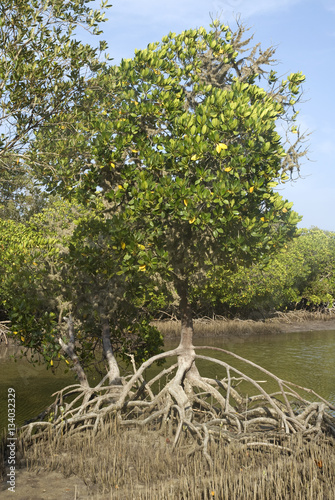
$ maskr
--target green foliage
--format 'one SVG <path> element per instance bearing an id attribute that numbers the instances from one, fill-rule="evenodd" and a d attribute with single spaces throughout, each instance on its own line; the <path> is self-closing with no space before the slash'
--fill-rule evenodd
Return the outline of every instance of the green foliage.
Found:
<path id="1" fill-rule="evenodd" d="M 304 229 L 301 235 L 295 243 L 290 245 L 289 250 L 292 254 L 291 259 L 296 281 L 296 287 L 298 296 L 297 301 L 305 300 L 308 306 L 317 306 L 321 304 L 332 307 L 335 297 L 335 233 L 312 228 L 308 231 Z"/>
<path id="2" fill-rule="evenodd" d="M 105 213 L 119 231 L 120 245 L 124 245 L 123 269 L 127 272 L 134 269 L 160 275 L 166 279 L 185 281 L 217 262 L 231 268 L 240 262 L 249 263 L 284 245 L 294 234 L 299 217 L 292 209 L 292 204 L 283 199 L 273 188 L 288 179 L 285 170 L 299 167 L 291 148 L 287 152 L 276 128 L 277 120 L 284 119 L 294 126 L 295 115 L 293 105 L 305 76 L 300 73 L 291 74 L 283 83 L 271 72 L 269 78 L 269 88 L 265 89 L 255 82 L 262 73 L 261 64 L 270 64 L 273 51 L 266 51 L 266 57 L 256 56 L 256 50 L 244 48 L 250 40 L 242 41 L 243 28 L 235 35 L 225 26 L 215 23 L 211 30 L 188 30 L 179 35 L 171 33 L 159 43 L 150 44 L 146 50 L 137 51 L 133 59 L 123 60 L 119 66 L 110 68 L 98 79 L 102 92 L 86 94 L 92 108 L 88 117 L 83 110 L 84 100 L 76 108 L 78 123 L 74 133 L 59 136 L 60 161 L 49 170 L 45 165 L 53 155 L 44 155 L 47 134 L 36 143 L 36 156 L 45 167 L 39 174 L 51 187 L 95 206 L 103 200 Z M 82 150 L 79 138 L 81 130 L 89 145 Z M 81 150 L 85 158 L 91 161 L 82 161 Z M 77 144 L 77 156 L 72 152 Z M 51 178 L 49 171 L 58 173 Z"/>
<path id="3" fill-rule="evenodd" d="M 12 322 L 12 330 L 23 346 L 31 348 L 33 353 L 42 355 L 45 362 L 55 368 L 60 360 L 65 360 L 71 366 L 72 362 L 62 350 L 59 341 L 60 337 L 67 343 L 67 326 L 64 318 L 70 314 L 74 318 L 76 337 L 76 352 L 83 367 L 95 366 L 102 354 L 101 323 L 102 316 L 108 318 L 111 332 L 111 340 L 114 352 L 128 361 L 127 354 L 133 353 L 137 361 L 141 361 L 161 350 L 162 340 L 157 330 L 149 324 L 150 318 L 142 307 L 145 301 L 144 283 L 132 283 L 132 277 L 128 276 L 128 282 L 118 274 L 118 254 L 113 249 L 113 235 L 107 226 L 101 224 L 101 218 L 79 206 L 56 201 L 54 206 L 31 218 L 27 225 L 17 224 L 11 221 L 1 221 L 0 242 L 2 253 L 0 264 L 1 276 L 0 296 Z"/>
<path id="4" fill-rule="evenodd" d="M 53 253 L 54 239 L 46 238 L 23 225 L 9 220 L 5 221 L 0 220 L 1 274 L 0 296 L 2 300 L 2 305 L 7 311 L 12 323 L 13 332 L 21 340 L 22 344 L 36 351 L 49 356 L 47 347 L 48 341 L 53 334 L 55 319 L 55 314 L 50 312 L 42 305 L 47 300 L 44 296 L 46 279 L 48 274 L 45 258 L 49 252 Z M 59 347 L 55 346 L 56 354 Z"/>
<path id="5" fill-rule="evenodd" d="M 8 309 L 23 340 L 51 363 L 61 354 L 57 338 L 67 336 L 63 318 L 70 314 L 74 318 L 79 357 L 84 366 L 94 362 L 94 351 L 101 341 L 101 320 L 108 317 L 115 350 L 124 356 L 131 349 L 141 360 L 157 351 L 162 343 L 158 333 L 150 326 L 146 311 L 165 307 L 165 300 L 174 301 L 176 289 L 187 298 L 188 288 L 215 279 L 217 265 L 227 280 L 242 262 L 245 267 L 279 250 L 295 235 L 299 217 L 292 209 L 292 205 L 274 190 L 299 166 L 300 133 L 294 146 L 287 146 L 277 130 L 278 121 L 288 124 L 288 134 L 296 132 L 294 103 L 298 99 L 304 76 L 296 72 L 281 83 L 273 70 L 268 75 L 262 66 L 272 64 L 273 49 L 262 51 L 248 45 L 251 39 L 243 40 L 244 29 L 241 25 L 235 34 L 228 27 L 215 22 L 209 31 L 202 28 L 169 35 L 118 66 L 109 67 L 98 64 L 95 50 L 71 41 L 70 35 L 86 8 L 84 2 L 66 4 L 63 17 L 60 0 L 52 5 L 61 20 L 70 21 L 64 32 L 56 27 L 40 28 L 51 66 L 33 52 L 25 54 L 24 63 L 30 56 L 38 71 L 50 70 L 51 74 L 40 100 L 38 88 L 29 93 L 25 102 L 18 87 L 16 130 L 20 130 L 21 144 L 26 145 L 30 131 L 34 130 L 34 144 L 25 158 L 35 176 L 52 191 L 71 200 L 70 204 L 62 203 L 32 218 L 26 227 L 17 225 L 11 235 L 10 223 L 4 223 L 3 243 L 5 247 L 3 295 L 10 305 Z M 29 250 L 28 255 L 14 249 L 14 237 L 26 231 Z M 43 103 L 47 95 L 50 108 L 37 107 L 37 118 L 31 98 Z M 86 80 L 80 76 L 83 65 L 93 70 L 92 77 Z M 30 129 L 26 120 L 32 108 L 34 128 Z M 14 264 L 10 264 L 9 255 L 15 255 Z M 14 82 L 20 81 L 14 70 Z"/>
<path id="6" fill-rule="evenodd" d="M 332 308 L 335 298 L 335 233 L 322 231 L 317 228 L 313 228 L 309 230 L 302 230 L 298 238 L 287 244 L 285 248 L 278 254 L 274 256 L 266 266 L 260 263 L 254 264 L 251 268 L 239 267 L 236 272 L 228 271 L 224 268 L 217 267 L 214 272 L 209 275 L 209 279 L 206 285 L 202 287 L 195 283 L 192 289 L 192 298 L 195 306 L 201 309 L 218 313 L 223 311 L 247 317 L 254 311 L 266 313 L 276 310 L 283 310 L 301 307 L 318 308 L 319 306 Z"/>
<path id="7" fill-rule="evenodd" d="M 10 219 L 23 222 L 29 219 L 33 215 L 41 211 L 48 204 L 49 196 L 36 182 L 28 170 L 13 168 L 11 172 L 7 170 L 3 172 L 0 185 L 0 219 Z"/>
<path id="8" fill-rule="evenodd" d="M 99 50 L 78 42 L 74 37 L 75 29 L 80 25 L 95 34 L 100 33 L 98 26 L 105 18 L 98 10 L 91 10 L 86 0 L 34 0 L 27 2 L 23 0 L 3 0 L 0 5 L 0 100 L 1 116 L 0 153 L 1 163 L 0 176 L 4 170 L 10 172 L 15 168 L 24 170 L 24 165 L 28 158 L 27 144 L 31 141 L 36 131 L 51 117 L 57 115 L 61 124 L 61 112 L 70 108 L 87 87 L 85 73 L 95 74 L 103 65 L 99 60 Z"/>

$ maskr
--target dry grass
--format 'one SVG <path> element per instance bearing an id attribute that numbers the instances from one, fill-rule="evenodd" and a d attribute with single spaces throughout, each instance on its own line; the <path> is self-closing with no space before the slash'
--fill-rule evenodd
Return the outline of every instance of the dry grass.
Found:
<path id="1" fill-rule="evenodd" d="M 274 323 L 273 324 L 262 322 L 258 322 L 251 320 L 194 320 L 194 338 L 209 337 L 247 337 L 253 334 L 264 334 L 281 332 L 279 326 Z M 180 338 L 180 321 L 175 320 L 169 321 L 155 321 L 154 324 L 159 330 L 165 339 L 171 340 Z"/>
<path id="2" fill-rule="evenodd" d="M 274 447 L 249 447 L 235 443 L 228 445 L 219 442 L 211 451 L 214 461 L 213 470 L 209 470 L 200 453 L 187 456 L 190 449 L 186 436 L 177 450 L 173 450 L 169 436 L 160 436 L 153 431 L 120 430 L 113 422 L 93 438 L 90 433 L 80 437 L 52 438 L 35 444 L 27 450 L 26 455 L 28 466 L 31 470 L 57 470 L 68 476 L 74 474 L 82 478 L 89 487 L 92 499 L 153 500 L 198 500 L 213 499 L 274 500 L 278 499 L 311 500 L 335 500 L 335 443 L 334 439 L 313 441 L 303 444 L 300 437 L 294 436 L 283 441 L 282 445 L 289 447 L 292 452 Z"/>
<path id="3" fill-rule="evenodd" d="M 211 337 L 241 338 L 253 335 L 262 335 L 280 333 L 283 329 L 283 325 L 292 325 L 318 321 L 326 322 L 335 320 L 335 313 L 310 312 L 302 310 L 300 311 L 291 311 L 286 313 L 276 312 L 273 316 L 262 321 L 246 320 L 235 319 L 229 320 L 222 318 L 213 320 L 208 318 L 194 320 L 194 338 Z M 160 320 L 152 323 L 159 329 L 165 340 L 179 339 L 180 333 L 180 321 L 176 320 Z"/>
<path id="4" fill-rule="evenodd" d="M 299 311 L 278 312 L 275 313 L 272 318 L 271 318 L 266 321 L 272 322 L 299 323 L 313 321 L 319 321 L 326 322 L 331 321 L 335 319 L 335 313 L 331 311 L 326 312 L 320 311 L 314 311 L 314 312 L 303 310 L 297 310 Z"/>

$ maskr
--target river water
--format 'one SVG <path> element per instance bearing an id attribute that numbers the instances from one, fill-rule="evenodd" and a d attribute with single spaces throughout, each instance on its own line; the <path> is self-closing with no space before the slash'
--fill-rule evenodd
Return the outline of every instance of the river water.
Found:
<path id="1" fill-rule="evenodd" d="M 227 342 L 219 339 L 195 339 L 195 345 L 208 345 L 228 350 L 261 366 L 283 379 L 314 390 L 324 398 L 335 405 L 335 331 L 313 331 L 276 334 L 235 340 Z M 7 397 L 9 388 L 14 388 L 16 396 L 16 425 L 22 425 L 25 420 L 34 417 L 53 401 L 51 394 L 65 386 L 76 382 L 71 372 L 66 374 L 61 370 L 54 374 L 43 366 L 32 366 L 25 358 L 15 361 L 11 356 L 15 353 L 15 348 L 8 348 L 0 346 L 0 429 L 7 427 Z M 221 359 L 238 369 L 244 370 L 245 365 L 233 358 L 218 352 L 204 350 L 197 353 Z M 216 365 L 201 360 L 198 365 L 201 374 L 211 377 L 220 376 L 220 368 Z M 255 374 L 251 369 L 250 376 L 263 379 L 264 375 Z M 169 344 L 167 350 L 176 346 Z M 16 352 L 20 354 L 20 349 L 16 348 Z M 157 371 L 154 367 L 152 372 Z"/>

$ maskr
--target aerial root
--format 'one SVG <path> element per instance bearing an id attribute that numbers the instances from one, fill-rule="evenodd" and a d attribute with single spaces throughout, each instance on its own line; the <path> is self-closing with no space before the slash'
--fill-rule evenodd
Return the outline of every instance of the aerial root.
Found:
<path id="1" fill-rule="evenodd" d="M 24 440 L 38 440 L 51 430 L 59 434 L 71 434 L 90 429 L 94 434 L 113 417 L 120 426 L 144 426 L 172 436 L 174 449 L 185 435 L 190 445 L 190 454 L 200 450 L 211 468 L 210 443 L 220 441 L 229 443 L 235 440 L 248 447 L 276 447 L 286 452 L 292 451 L 280 445 L 283 436 L 300 433 L 305 440 L 318 435 L 335 437 L 335 406 L 311 390 L 283 380 L 259 366 L 233 353 L 217 348 L 203 347 L 195 349 L 220 351 L 222 360 L 195 353 L 195 360 L 200 359 L 214 364 L 221 373 L 214 378 L 201 377 L 197 370 L 186 371 L 181 383 L 180 378 L 180 367 L 177 362 L 149 380 L 144 380 L 144 372 L 155 360 L 179 355 L 178 349 L 158 355 L 144 363 L 137 369 L 133 363 L 134 373 L 123 380 L 123 385 L 113 385 L 105 386 L 100 383 L 94 388 L 90 388 L 74 385 L 65 388 L 55 394 L 56 398 L 45 419 L 29 423 L 20 430 Z M 246 369 L 232 367 L 228 362 L 230 356 L 239 360 L 239 366 L 246 365 Z M 257 380 L 248 374 L 248 368 L 259 371 L 261 380 Z M 157 391 L 157 383 L 162 383 L 163 387 Z M 308 400 L 306 395 L 313 395 L 313 401 Z"/>

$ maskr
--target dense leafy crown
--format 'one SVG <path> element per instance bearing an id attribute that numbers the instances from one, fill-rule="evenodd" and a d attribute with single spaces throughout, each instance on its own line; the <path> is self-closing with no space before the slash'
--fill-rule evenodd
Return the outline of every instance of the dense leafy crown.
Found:
<path id="1" fill-rule="evenodd" d="M 289 179 L 285 172 L 298 166 L 299 155 L 294 146 L 286 148 L 275 127 L 280 118 L 288 120 L 294 133 L 294 108 L 304 77 L 301 73 L 292 74 L 280 83 L 275 72 L 265 73 L 261 66 L 272 62 L 273 49 L 262 52 L 257 46 L 250 50 L 246 48 L 251 39 L 242 41 L 243 27 L 233 34 L 228 27 L 215 22 L 208 33 L 204 28 L 186 31 L 179 35 L 171 33 L 159 43 L 150 44 L 147 49 L 136 51 L 134 59 L 123 60 L 119 66 L 111 67 L 99 81 L 100 92 L 89 92 L 76 113 L 76 119 L 66 131 L 59 131 L 57 149 L 62 158 L 57 164 L 57 179 L 50 175 L 50 156 L 40 155 L 40 162 L 45 162 L 41 175 L 52 185 L 74 194 L 85 201 L 103 198 L 106 212 L 119 231 L 119 243 L 125 251 L 125 262 L 131 261 L 136 248 L 137 263 L 144 269 L 155 269 L 160 262 L 168 270 L 181 277 L 203 266 L 207 260 L 233 263 L 239 259 L 250 260 L 281 244 L 294 233 L 298 217 L 291 209 L 292 205 L 273 190 L 278 183 Z M 46 137 L 39 143 L 40 151 L 45 150 Z M 82 144 L 78 155 L 75 151 L 74 144 Z"/>
<path id="2" fill-rule="evenodd" d="M 50 365 L 59 354 L 68 331 L 63 318 L 71 314 L 76 331 L 79 357 L 84 364 L 91 363 L 94 350 L 102 341 L 101 325 L 108 322 L 114 349 L 121 353 L 134 349 L 141 360 L 159 348 L 161 339 L 149 324 L 146 311 L 157 309 L 164 295 L 169 301 L 178 291 L 179 307 L 185 318 L 190 316 L 187 302 L 203 283 L 210 280 L 220 265 L 220 276 L 227 276 L 239 263 L 248 264 L 280 248 L 295 233 L 298 216 L 274 189 L 299 167 L 301 137 L 295 125 L 295 106 L 304 76 L 297 72 L 280 82 L 275 72 L 262 68 L 271 65 L 274 49 L 262 51 L 258 45 L 248 49 L 251 39 L 244 39 L 245 28 L 240 25 L 235 33 L 215 20 L 209 32 L 202 28 L 169 35 L 117 66 L 99 65 L 96 51 L 72 40 L 72 32 L 88 16 L 88 25 L 93 26 L 101 20 L 100 13 L 88 12 L 85 1 L 25 2 L 6 0 L 1 29 L 8 48 L 0 60 L 2 125 L 8 129 L 1 136 L 0 167 L 8 173 L 13 164 L 27 168 L 49 190 L 73 200 L 68 204 L 63 200 L 22 226 L 3 221 L 0 242 L 3 251 L 1 293 L 21 342 L 43 355 Z M 281 119 L 288 128 L 288 136 L 280 137 L 277 125 Z M 82 76 L 83 67 L 93 71 L 88 79 Z M 287 137 L 296 137 L 292 144 L 286 142 Z"/>
<path id="3" fill-rule="evenodd" d="M 35 131 L 55 114 L 69 108 L 85 89 L 84 73 L 96 72 L 102 64 L 99 61 L 99 50 L 83 44 L 73 37 L 78 24 L 94 33 L 99 33 L 98 24 L 104 20 L 102 13 L 89 9 L 87 0 L 66 1 L 62 0 L 2 0 L 0 6 L 0 124 L 1 128 L 0 141 L 0 175 L 3 169 L 12 168 L 22 161 L 27 150 L 26 146 Z M 107 47 L 103 42 L 100 49 Z"/>

